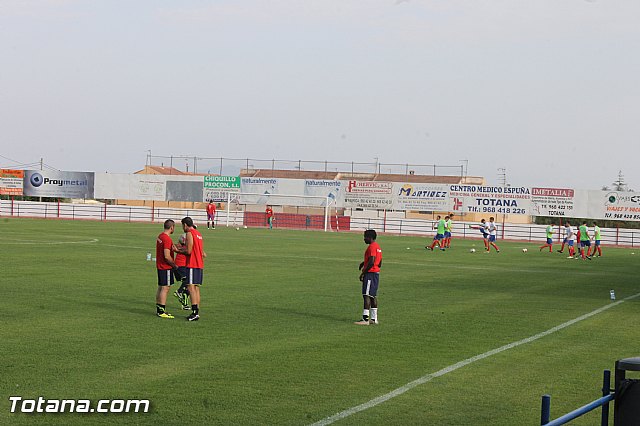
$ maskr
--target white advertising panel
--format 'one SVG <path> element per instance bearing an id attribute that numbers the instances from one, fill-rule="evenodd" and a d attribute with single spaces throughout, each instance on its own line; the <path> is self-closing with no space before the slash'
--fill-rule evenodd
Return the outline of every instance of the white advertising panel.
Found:
<path id="1" fill-rule="evenodd" d="M 340 204 L 342 207 L 368 209 L 376 209 L 380 210 L 387 209 L 391 209 L 393 205 L 393 183 L 388 182 L 368 181 L 361 181 L 351 180 L 349 181 L 343 181 L 342 185 L 344 188 L 343 196 Z"/>
<path id="2" fill-rule="evenodd" d="M 602 191 L 589 191 L 589 204 L 590 214 L 588 217 L 613 220 L 636 221 L 640 221 L 640 194 L 632 192 Z"/>
<path id="3" fill-rule="evenodd" d="M 394 197 L 393 202 L 393 209 L 407 211 L 445 211 L 450 209 L 449 189 L 449 185 L 443 184 L 407 183 L 393 183 L 393 190 Z"/>
<path id="4" fill-rule="evenodd" d="M 23 188 L 23 192 L 26 196 L 49 197 L 77 198 L 90 199 L 94 198 L 94 172 L 75 172 L 59 171 L 37 170 L 26 170 L 24 173 Z"/>
<path id="5" fill-rule="evenodd" d="M 452 203 L 452 211 L 467 213 L 505 214 L 526 215 L 531 215 L 531 192 L 530 188 L 522 187 L 500 187 L 465 185 L 449 185 L 450 191 L 449 196 Z"/>

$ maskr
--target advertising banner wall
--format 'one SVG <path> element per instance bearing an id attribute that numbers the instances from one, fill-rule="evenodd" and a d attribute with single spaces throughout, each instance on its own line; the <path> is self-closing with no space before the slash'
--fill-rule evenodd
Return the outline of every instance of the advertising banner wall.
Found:
<path id="1" fill-rule="evenodd" d="M 458 211 L 464 213 L 510 214 L 521 215 L 531 215 L 531 192 L 530 188 L 524 187 L 500 187 L 465 185 L 449 185 L 450 192 L 449 196 L 452 202 L 452 211 Z"/>
<path id="2" fill-rule="evenodd" d="M 348 181 L 343 181 L 342 185 L 344 188 L 343 196 L 340 202 L 340 207 L 370 209 L 391 209 L 393 205 L 393 183 L 388 182 L 368 181 L 359 181 L 352 180 Z"/>
<path id="3" fill-rule="evenodd" d="M 73 172 L 59 171 L 37 170 L 24 170 L 23 188 L 23 192 L 25 196 L 48 197 L 75 198 L 90 199 L 94 198 L 94 172 Z"/>
<path id="4" fill-rule="evenodd" d="M 20 170 L 0 169 L 0 195 L 23 195 L 24 177 L 24 171 Z"/>
<path id="5" fill-rule="evenodd" d="M 447 211 L 451 209 L 449 195 L 449 185 L 443 184 L 404 183 L 403 183 L 393 183 L 393 203 L 392 207 L 394 210 L 411 211 Z"/>

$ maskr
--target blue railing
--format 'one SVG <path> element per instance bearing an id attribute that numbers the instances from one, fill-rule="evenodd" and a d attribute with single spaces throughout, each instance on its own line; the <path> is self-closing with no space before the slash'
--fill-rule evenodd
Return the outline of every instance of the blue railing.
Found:
<path id="1" fill-rule="evenodd" d="M 616 394 L 611 392 L 610 385 L 610 370 L 604 370 L 603 379 L 602 397 L 594 401 L 560 417 L 554 420 L 550 421 L 550 409 L 551 395 L 543 395 L 542 399 L 541 418 L 541 425 L 546 426 L 556 426 L 563 425 L 574 419 L 583 415 L 599 407 L 602 407 L 601 426 L 607 426 L 609 418 L 609 403 L 614 400 Z"/>

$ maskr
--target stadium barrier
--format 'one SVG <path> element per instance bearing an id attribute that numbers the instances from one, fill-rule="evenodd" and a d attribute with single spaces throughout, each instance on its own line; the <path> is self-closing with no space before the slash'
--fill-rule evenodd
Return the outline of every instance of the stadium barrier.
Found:
<path id="1" fill-rule="evenodd" d="M 149 206 L 136 206 L 112 205 L 96 202 L 83 204 L 27 201 L 0 200 L 0 216 L 57 219 L 141 222 L 158 222 L 170 218 L 192 217 L 196 223 L 206 223 L 206 213 L 204 209 L 172 208 Z M 340 231 L 361 231 L 365 229 L 375 229 L 383 233 L 402 235 L 421 235 L 431 238 L 435 233 L 433 220 L 396 217 L 378 212 L 353 211 L 348 215 L 340 216 L 330 215 L 329 230 Z M 498 223 L 498 239 L 527 242 L 544 243 L 546 225 Z M 251 212 L 244 210 L 229 210 L 219 209 L 216 214 L 216 226 L 239 226 L 266 227 L 264 212 Z M 606 246 L 640 247 L 640 229 L 601 228 L 602 244 Z M 275 228 L 320 229 L 320 219 L 323 215 L 291 214 L 276 213 Z M 480 231 L 469 226 L 477 226 L 477 222 L 454 221 L 453 238 L 476 239 L 481 238 Z M 555 241 L 561 244 L 563 235 L 557 230 Z"/>
<path id="2" fill-rule="evenodd" d="M 601 422 L 601 426 L 607 426 L 609 419 L 609 403 L 615 399 L 615 392 L 612 394 L 610 387 L 610 370 L 604 370 L 603 378 L 602 397 L 596 400 L 560 417 L 552 421 L 550 419 L 550 409 L 551 395 L 545 395 L 542 397 L 541 416 L 541 426 L 558 426 L 563 425 L 599 407 L 602 407 Z"/>
<path id="3" fill-rule="evenodd" d="M 640 371 L 640 357 L 628 358 L 616 361 L 615 368 L 615 388 L 611 390 L 611 374 L 609 370 L 604 370 L 602 392 L 602 397 L 554 420 L 550 421 L 550 405 L 551 399 L 550 395 L 543 395 L 541 407 L 541 426 L 558 426 L 563 425 L 597 408 L 602 406 L 601 421 L 601 426 L 607 426 L 609 422 L 609 403 L 614 401 L 614 426 L 630 426 L 640 424 L 640 379 L 626 379 L 626 371 Z"/>

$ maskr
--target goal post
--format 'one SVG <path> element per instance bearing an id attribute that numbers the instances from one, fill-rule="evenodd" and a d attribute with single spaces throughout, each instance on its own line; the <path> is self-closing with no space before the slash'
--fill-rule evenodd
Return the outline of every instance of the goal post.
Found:
<path id="1" fill-rule="evenodd" d="M 331 227 L 330 213 L 332 204 L 336 204 L 330 196 L 257 193 L 229 192 L 227 196 L 226 215 L 226 226 L 268 227 L 266 212 L 267 205 L 273 209 L 273 228 L 299 229 L 311 229 L 329 231 Z"/>

